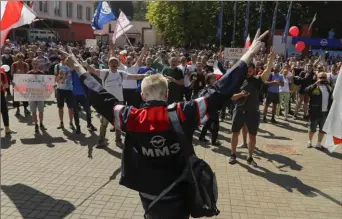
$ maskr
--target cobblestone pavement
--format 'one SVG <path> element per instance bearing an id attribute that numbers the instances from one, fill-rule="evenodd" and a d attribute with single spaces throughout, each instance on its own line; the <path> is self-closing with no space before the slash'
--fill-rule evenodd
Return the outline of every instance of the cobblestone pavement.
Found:
<path id="1" fill-rule="evenodd" d="M 33 126 L 29 118 L 14 116 L 14 110 L 10 109 L 10 119 L 11 127 L 18 133 L 2 139 L 1 174 L 1 218 L 11 219 L 18 218 L 94 218 L 98 219 L 107 218 L 130 218 L 139 219 L 143 218 L 143 211 L 137 193 L 118 185 L 118 179 L 120 175 L 120 150 L 114 146 L 113 134 L 109 132 L 109 147 L 105 149 L 92 149 L 97 139 L 97 132 L 89 134 L 84 120 L 81 121 L 83 135 L 75 135 L 67 126 L 65 131 L 57 130 L 58 120 L 56 105 L 46 106 L 45 113 L 45 124 L 48 130 L 41 134 L 35 135 Z M 211 165 L 217 175 L 219 188 L 219 207 L 221 214 L 216 218 L 225 219 L 252 218 L 250 219 L 267 218 L 273 219 L 280 218 L 334 218 L 338 219 L 342 218 L 342 175 L 341 148 L 332 154 L 314 149 L 306 149 L 305 145 L 307 141 L 306 128 L 304 122 L 291 120 L 287 123 L 280 119 L 278 125 L 261 124 L 257 140 L 258 148 L 255 159 L 260 168 L 249 167 L 245 161 L 247 153 L 247 149 L 239 149 L 238 163 L 234 165 L 228 165 L 230 150 L 230 121 L 221 122 L 220 137 L 223 142 L 223 146 L 217 147 L 209 145 L 200 145 L 195 139 L 196 152 Z M 93 112 L 93 123 L 99 128 L 99 121 Z"/>

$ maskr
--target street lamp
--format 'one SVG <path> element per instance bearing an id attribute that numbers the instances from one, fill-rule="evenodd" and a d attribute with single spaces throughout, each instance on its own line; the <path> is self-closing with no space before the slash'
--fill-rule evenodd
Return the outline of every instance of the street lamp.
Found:
<path id="1" fill-rule="evenodd" d="M 72 22 L 71 20 L 68 21 L 69 25 L 68 38 L 68 42 L 69 46 L 72 39 L 72 34 L 71 30 Z"/>

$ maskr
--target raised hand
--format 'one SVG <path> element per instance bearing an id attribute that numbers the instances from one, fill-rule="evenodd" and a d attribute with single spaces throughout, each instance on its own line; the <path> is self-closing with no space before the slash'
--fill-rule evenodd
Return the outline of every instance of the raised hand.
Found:
<path id="1" fill-rule="evenodd" d="M 255 56 L 265 45 L 265 43 L 261 41 L 268 35 L 269 31 L 265 31 L 261 36 L 260 33 L 260 29 L 258 29 L 251 46 L 250 47 L 246 53 L 242 56 L 240 60 L 244 61 L 248 65 Z"/>

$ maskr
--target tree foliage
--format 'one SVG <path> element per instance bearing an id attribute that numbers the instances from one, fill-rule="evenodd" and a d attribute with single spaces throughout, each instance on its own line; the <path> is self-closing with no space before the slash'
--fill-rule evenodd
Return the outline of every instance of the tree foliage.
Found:
<path id="1" fill-rule="evenodd" d="M 190 46 L 188 45 L 198 46 L 210 44 L 210 45 L 219 43 L 216 37 L 220 5 L 220 1 L 156 1 L 148 3 L 146 18 L 151 24 L 155 25 L 163 38 L 169 43 L 175 45 Z M 332 6 L 333 2 L 306 2 L 298 1 L 293 3 L 292 9 L 291 24 L 299 26 L 310 23 L 316 11 L 321 21 L 325 19 L 326 14 L 321 13 L 323 5 L 326 9 L 330 4 L 329 11 L 334 10 L 338 14 L 336 7 L 342 8 L 341 1 Z M 233 25 L 233 8 L 234 2 L 228 1 L 223 1 L 223 17 L 222 44 L 227 46 L 231 44 Z M 243 45 L 243 35 L 245 20 L 246 1 L 237 3 L 236 22 L 236 34 L 235 39 L 238 45 Z M 262 28 L 263 30 L 271 28 L 273 12 L 275 6 L 275 2 L 267 1 L 263 3 L 263 11 Z M 255 33 L 259 16 L 259 12 L 260 2 L 250 2 L 249 34 L 253 35 Z M 285 25 L 289 2 L 279 2 L 278 12 L 277 16 L 276 29 L 283 29 Z M 335 22 L 342 22 L 342 18 L 334 18 Z M 315 27 L 314 34 L 322 34 Z M 342 25 L 336 26 L 335 30 Z M 321 30 L 330 29 L 330 27 Z"/>

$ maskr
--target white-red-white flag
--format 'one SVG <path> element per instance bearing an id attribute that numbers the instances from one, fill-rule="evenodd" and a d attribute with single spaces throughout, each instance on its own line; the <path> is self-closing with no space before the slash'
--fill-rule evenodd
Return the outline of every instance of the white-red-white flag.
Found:
<path id="1" fill-rule="evenodd" d="M 249 33 L 248 36 L 246 39 L 245 43 L 244 48 L 249 48 L 250 47 L 252 43 L 250 37 Z"/>
<path id="2" fill-rule="evenodd" d="M 116 40 L 117 39 L 124 34 L 131 28 L 134 26 L 132 25 L 131 25 L 129 20 L 127 18 L 125 14 L 121 11 L 119 16 L 117 20 L 115 32 L 114 32 L 112 40 L 114 44 Z"/>
<path id="3" fill-rule="evenodd" d="M 325 146 L 331 153 L 335 150 L 338 145 L 342 145 L 342 67 L 340 67 L 340 69 L 335 86 L 333 93 L 333 102 L 329 112 L 328 116 L 324 125 L 323 130 L 327 133 Z"/>
<path id="4" fill-rule="evenodd" d="M 25 4 L 21 1 L 1 1 L 1 14 L 0 31 L 1 29 L 0 38 L 0 47 L 2 47 L 7 37 L 7 36 L 11 29 L 19 27 L 24 25 L 29 24 L 36 18 L 36 14 Z"/>

